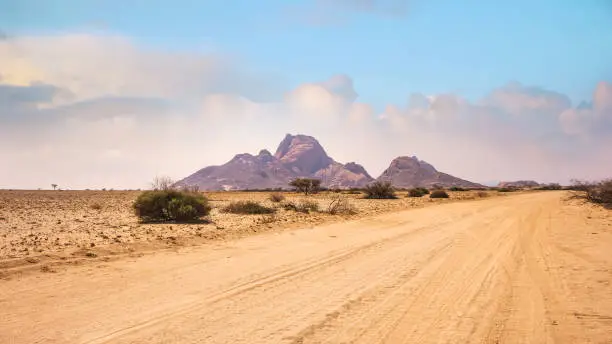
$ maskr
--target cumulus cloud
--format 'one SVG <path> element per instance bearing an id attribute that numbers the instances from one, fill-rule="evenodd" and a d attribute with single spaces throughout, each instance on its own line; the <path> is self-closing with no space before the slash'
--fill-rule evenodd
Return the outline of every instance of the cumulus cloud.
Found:
<path id="1" fill-rule="evenodd" d="M 224 163 L 237 153 L 247 152 L 256 153 L 262 148 L 274 149 L 286 133 L 302 133 L 316 136 L 332 156 L 342 162 L 355 161 L 364 164 L 371 174 L 378 175 L 397 155 L 416 155 L 445 172 L 476 181 L 534 178 L 543 181 L 567 181 L 571 178 L 601 178 L 612 169 L 612 157 L 605 149 L 612 146 L 612 86 L 604 81 L 596 86 L 591 100 L 574 108 L 564 94 L 513 83 L 494 90 L 477 102 L 470 102 L 455 94 L 411 94 L 407 104 L 388 104 L 380 114 L 369 104 L 360 102 L 352 79 L 346 75 L 331 76 L 328 80 L 314 80 L 286 90 L 269 87 L 266 79 L 230 63 L 217 53 L 168 54 L 137 46 L 122 37 L 69 35 L 59 36 L 13 38 L 0 42 L 0 153 L 7 168 L 0 169 L 1 187 L 45 187 L 51 183 L 76 188 L 99 187 L 143 187 L 156 173 L 181 178 L 207 165 Z"/>

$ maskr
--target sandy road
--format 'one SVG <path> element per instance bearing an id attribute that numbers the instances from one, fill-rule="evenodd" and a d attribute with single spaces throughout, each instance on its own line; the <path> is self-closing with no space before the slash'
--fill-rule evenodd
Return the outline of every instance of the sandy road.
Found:
<path id="1" fill-rule="evenodd" d="M 411 210 L 317 228 L 261 235 L 235 241 L 132 259 L 71 268 L 55 274 L 37 274 L 0 282 L 0 343 L 410 343 L 612 343 L 612 296 L 609 292 L 612 278 L 612 226 L 590 219 L 579 207 L 566 205 L 561 200 L 563 193 L 551 192 L 503 197 L 480 201 L 456 203 Z"/>

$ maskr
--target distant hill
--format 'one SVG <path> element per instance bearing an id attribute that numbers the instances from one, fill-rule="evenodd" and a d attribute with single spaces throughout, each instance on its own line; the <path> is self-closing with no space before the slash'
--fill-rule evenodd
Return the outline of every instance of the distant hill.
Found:
<path id="1" fill-rule="evenodd" d="M 433 166 L 424 161 L 420 160 L 416 157 L 401 156 L 394 159 L 389 166 L 378 179 L 382 181 L 390 181 L 394 186 L 402 188 L 425 187 L 439 186 L 442 187 L 450 187 L 454 186 L 466 188 L 477 188 L 484 187 L 483 185 L 458 178 L 442 172 L 437 171 Z"/>

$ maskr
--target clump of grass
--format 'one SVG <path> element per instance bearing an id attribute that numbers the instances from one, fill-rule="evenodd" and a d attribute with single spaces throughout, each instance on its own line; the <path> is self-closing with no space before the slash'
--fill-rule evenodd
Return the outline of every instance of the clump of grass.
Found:
<path id="1" fill-rule="evenodd" d="M 232 202 L 227 206 L 223 208 L 223 212 L 235 214 L 243 214 L 247 215 L 262 214 L 270 214 L 275 213 L 276 209 L 269 207 L 267 207 L 257 202 L 253 201 L 238 201 Z"/>
<path id="2" fill-rule="evenodd" d="M 419 187 L 420 188 L 414 188 L 409 190 L 407 196 L 408 197 L 421 197 L 425 195 L 430 193 L 428 189 Z"/>
<path id="3" fill-rule="evenodd" d="M 288 202 L 283 205 L 284 210 L 290 210 L 303 213 L 318 212 L 320 208 L 319 209 L 319 205 L 316 201 L 308 200 L 301 200 L 301 201 L 297 203 L 293 202 Z"/>
<path id="4" fill-rule="evenodd" d="M 146 191 L 140 194 L 133 205 L 134 211 L 141 221 L 148 222 L 174 221 L 179 222 L 193 221 L 209 214 L 212 208 L 208 203 L 207 198 L 200 194 L 170 189 L 165 190 L 158 190 Z"/>
<path id="5" fill-rule="evenodd" d="M 269 197 L 270 201 L 275 202 L 273 203 L 278 203 L 283 201 L 284 199 L 285 201 L 285 197 L 282 193 L 278 192 L 274 192 L 276 193 L 271 193 Z"/>
<path id="6" fill-rule="evenodd" d="M 394 187 L 392 186 L 391 182 L 385 181 L 377 181 L 372 183 L 365 187 L 365 194 L 366 192 L 365 199 L 395 199 L 397 198 Z"/>
<path id="7" fill-rule="evenodd" d="M 357 213 L 355 206 L 349 202 L 349 200 L 345 198 L 337 197 L 329 204 L 328 209 L 328 213 L 332 215 L 353 215 Z"/>
<path id="8" fill-rule="evenodd" d="M 467 189 L 457 186 L 453 186 L 449 188 L 449 192 L 450 191 L 458 192 L 467 191 Z"/>
<path id="9" fill-rule="evenodd" d="M 101 204 L 97 203 L 94 203 L 90 205 L 90 208 L 94 210 L 101 210 L 102 208 Z"/>
<path id="10" fill-rule="evenodd" d="M 449 198 L 449 196 L 447 192 L 443 190 L 434 190 L 430 195 L 429 197 L 432 198 Z"/>
<path id="11" fill-rule="evenodd" d="M 513 192 L 517 191 L 517 189 L 515 188 L 510 188 L 502 187 L 504 188 L 500 188 L 496 191 L 504 193 Z"/>

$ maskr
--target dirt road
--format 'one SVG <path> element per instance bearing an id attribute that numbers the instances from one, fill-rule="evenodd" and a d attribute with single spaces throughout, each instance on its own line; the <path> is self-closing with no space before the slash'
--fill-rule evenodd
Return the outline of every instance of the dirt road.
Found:
<path id="1" fill-rule="evenodd" d="M 378 216 L 340 224 L 264 235 L 175 252 L 164 252 L 140 258 L 74 267 L 55 273 L 42 273 L 0 282 L 0 343 L 389 343 L 612 343 L 612 244 L 612 226 L 605 212 L 566 203 L 558 191 L 503 197 L 487 200 L 448 204 Z"/>

